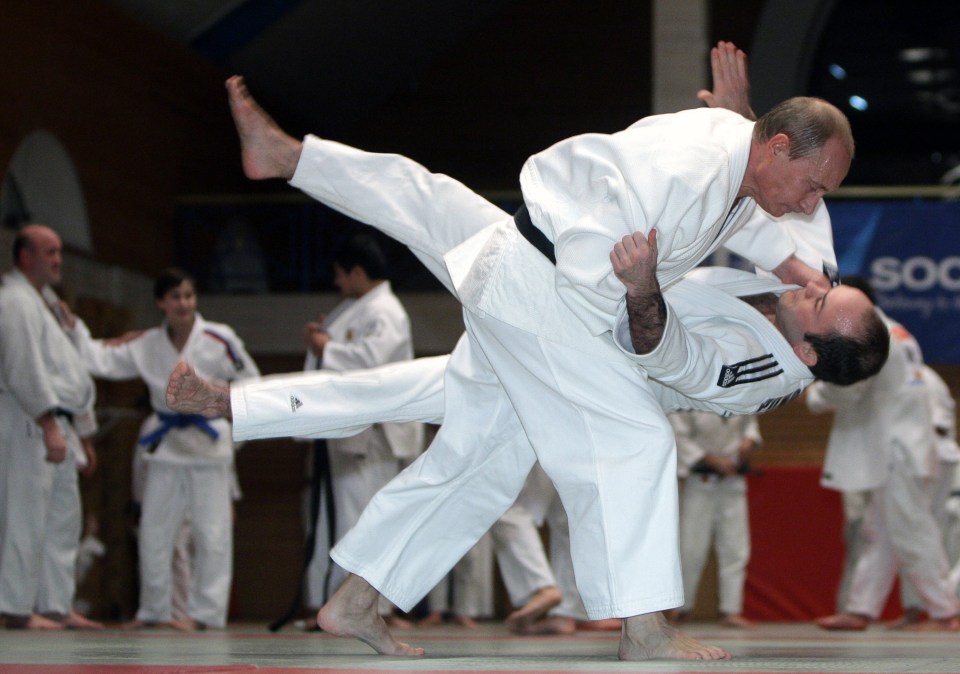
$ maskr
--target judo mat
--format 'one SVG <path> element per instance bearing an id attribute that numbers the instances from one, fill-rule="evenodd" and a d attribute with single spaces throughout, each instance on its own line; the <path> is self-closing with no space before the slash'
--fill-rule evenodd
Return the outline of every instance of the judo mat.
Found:
<path id="1" fill-rule="evenodd" d="M 451 672 L 521 672 L 533 674 L 564 672 L 729 672 L 759 674 L 778 672 L 913 673 L 960 672 L 960 633 L 890 631 L 878 624 L 863 632 L 828 632 L 806 623 L 766 623 L 752 630 L 734 630 L 705 623 L 684 626 L 689 633 L 709 644 L 720 645 L 732 653 L 733 660 L 710 662 L 685 661 L 620 662 L 616 659 L 618 632 L 581 632 L 569 637 L 524 637 L 511 635 L 501 623 L 488 623 L 475 630 L 446 626 L 396 631 L 397 638 L 427 650 L 423 658 L 380 657 L 359 641 L 289 629 L 271 634 L 264 625 L 231 625 L 227 630 L 190 633 L 156 630 L 127 632 L 115 629 L 93 632 L 68 631 L 52 632 L 0 631 L 0 671 L 4 674 L 136 674 L 259 672 L 270 674 L 416 672 L 424 674 Z"/>

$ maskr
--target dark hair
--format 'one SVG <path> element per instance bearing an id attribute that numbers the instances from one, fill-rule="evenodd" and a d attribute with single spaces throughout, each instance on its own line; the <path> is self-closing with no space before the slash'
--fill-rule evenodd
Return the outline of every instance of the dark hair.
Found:
<path id="1" fill-rule="evenodd" d="M 807 158 L 818 154 L 829 139 L 835 137 L 843 143 L 853 159 L 855 147 L 852 132 L 848 119 L 839 109 L 822 99 L 810 97 L 794 97 L 780 103 L 759 118 L 754 128 L 754 139 L 759 142 L 765 142 L 780 133 L 787 135 L 791 141 L 789 159 Z"/>
<path id="2" fill-rule="evenodd" d="M 888 329 L 875 311 L 871 308 L 862 317 L 863 330 L 858 337 L 845 337 L 835 333 L 823 335 L 805 334 L 804 339 L 811 343 L 817 355 L 817 363 L 809 368 L 818 379 L 840 385 L 850 385 L 874 375 L 881 369 L 888 356 L 890 338 Z"/>
<path id="3" fill-rule="evenodd" d="M 386 259 L 379 244 L 372 236 L 365 234 L 358 234 L 351 237 L 340 245 L 333 253 L 333 262 L 337 264 L 347 272 L 358 266 L 362 268 L 371 280 L 381 280 L 385 278 L 386 272 Z"/>
<path id="4" fill-rule="evenodd" d="M 876 304 L 876 299 L 874 290 L 872 285 L 865 277 L 857 275 L 853 275 L 849 276 L 843 276 L 841 279 L 841 284 L 858 289 L 866 295 L 872 304 Z"/>
<path id="5" fill-rule="evenodd" d="M 180 286 L 183 282 L 188 281 L 195 286 L 195 281 L 193 277 L 186 272 L 178 268 L 166 268 L 155 278 L 154 287 L 154 297 L 158 300 L 162 299 L 170 290 Z"/>

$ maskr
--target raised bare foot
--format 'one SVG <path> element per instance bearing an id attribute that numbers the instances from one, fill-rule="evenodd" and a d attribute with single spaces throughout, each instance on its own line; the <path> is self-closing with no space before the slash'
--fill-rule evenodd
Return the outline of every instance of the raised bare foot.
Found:
<path id="1" fill-rule="evenodd" d="M 377 612 L 379 593 L 361 577 L 351 574 L 318 613 L 317 622 L 324 631 L 337 636 L 345 636 L 357 638 L 373 648 L 378 654 L 391 655 L 420 656 L 425 652 L 422 648 L 414 647 L 394 639 L 382 617 Z"/>
<path id="2" fill-rule="evenodd" d="M 292 179 L 303 146 L 299 141 L 286 134 L 254 99 L 249 92 L 241 76 L 234 75 L 226 81 L 230 109 L 240 138 L 242 165 L 245 175 L 249 178 L 256 180 L 272 178 Z"/>
<path id="3" fill-rule="evenodd" d="M 723 614 L 718 621 L 719 626 L 740 629 L 752 629 L 756 627 L 755 621 L 750 620 L 739 614 Z"/>
<path id="4" fill-rule="evenodd" d="M 656 659 L 697 660 L 723 660 L 730 659 L 730 654 L 721 648 L 702 644 L 666 621 L 665 617 L 658 612 L 624 618 L 618 654 L 619 659 L 632 661 Z"/>
<path id="5" fill-rule="evenodd" d="M 555 635 L 564 636 L 574 634 L 577 630 L 577 622 L 572 618 L 560 616 L 550 616 L 534 622 L 524 625 L 516 630 L 516 633 L 524 635 Z"/>
<path id="6" fill-rule="evenodd" d="M 507 616 L 505 623 L 510 630 L 515 632 L 545 616 L 548 611 L 559 604 L 562 600 L 562 595 L 556 586 L 547 586 L 537 590 L 524 605 Z"/>
<path id="7" fill-rule="evenodd" d="M 834 631 L 861 631 L 866 629 L 870 623 L 870 619 L 866 616 L 850 613 L 841 613 L 816 619 L 815 624 L 824 629 Z"/>
<path id="8" fill-rule="evenodd" d="M 960 631 L 960 617 L 955 616 L 950 618 L 938 619 L 931 619 L 903 626 L 897 629 L 904 631 L 921 631 L 925 632 L 934 631 Z"/>
<path id="9" fill-rule="evenodd" d="M 166 392 L 166 402 L 170 408 L 181 413 L 198 414 L 209 417 L 222 417 L 232 418 L 229 386 L 222 384 L 213 383 L 199 377 L 192 366 L 180 360 L 171 373 Z"/>
<path id="10" fill-rule="evenodd" d="M 61 630 L 65 629 L 65 625 L 61 622 L 52 620 L 43 616 L 36 614 L 32 614 L 28 616 L 10 615 L 8 614 L 4 616 L 4 623 L 6 628 L 12 630 L 24 629 L 25 630 Z"/>

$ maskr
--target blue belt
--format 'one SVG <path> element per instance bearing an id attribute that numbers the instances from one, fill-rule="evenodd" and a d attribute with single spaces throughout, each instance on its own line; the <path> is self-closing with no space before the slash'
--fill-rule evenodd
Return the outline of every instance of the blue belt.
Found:
<path id="1" fill-rule="evenodd" d="M 191 426 L 195 426 L 215 440 L 219 438 L 219 432 L 210 425 L 210 419 L 201 415 L 189 414 L 175 414 L 156 412 L 161 421 L 160 425 L 150 433 L 143 436 L 138 440 L 138 444 L 146 446 L 157 446 L 168 432 L 175 428 L 185 428 Z"/>

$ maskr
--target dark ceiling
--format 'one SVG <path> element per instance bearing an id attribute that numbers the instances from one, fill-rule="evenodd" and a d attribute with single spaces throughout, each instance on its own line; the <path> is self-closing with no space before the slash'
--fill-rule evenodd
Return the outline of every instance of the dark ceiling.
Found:
<path id="1" fill-rule="evenodd" d="M 490 185 L 509 184 L 525 156 L 570 133 L 614 130 L 649 112 L 649 2 L 607 2 L 412 0 L 389 2 L 376 0 L 108 0 L 121 9 L 232 72 L 243 73 L 260 101 L 293 133 L 312 131 L 372 147 L 377 145 L 411 154 L 433 168 Z M 823 96 L 842 107 L 852 119 L 859 153 L 847 184 L 937 183 L 960 163 L 960 51 L 955 47 L 960 30 L 960 2 L 939 0 L 818 0 L 823 8 L 802 61 L 808 73 L 806 93 Z M 712 33 L 753 22 L 763 9 L 789 2 L 713 0 Z M 752 63 L 775 77 L 778 68 L 798 68 L 797 64 Z M 750 36 L 721 34 L 734 39 L 749 47 Z"/>

